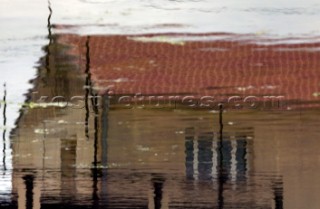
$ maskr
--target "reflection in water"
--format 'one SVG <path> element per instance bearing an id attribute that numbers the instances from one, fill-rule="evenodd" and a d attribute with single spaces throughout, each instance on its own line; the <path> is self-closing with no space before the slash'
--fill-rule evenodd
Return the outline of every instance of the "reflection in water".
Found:
<path id="1" fill-rule="evenodd" d="M 224 185 L 226 181 L 226 170 L 224 164 L 224 163 L 227 159 L 226 158 L 223 154 L 225 150 L 223 144 L 224 144 L 223 135 L 223 105 L 220 104 L 219 107 L 219 136 L 218 155 L 218 182 L 219 180 L 218 187 L 218 208 L 220 209 L 224 208 L 224 206 L 225 202 L 223 193 L 224 191 Z M 229 151 L 230 153 L 230 150 L 227 150 L 227 152 Z"/>
<path id="2" fill-rule="evenodd" d="M 34 176 L 32 175 L 25 175 L 23 178 L 25 185 L 25 193 L 26 203 L 26 207 L 24 208 L 29 209 L 33 209 L 33 200 L 34 192 L 33 194 L 34 184 Z"/>
<path id="3" fill-rule="evenodd" d="M 277 134 L 285 131 L 270 127 L 275 135 L 268 136 L 265 127 L 274 120 L 275 114 L 260 116 L 263 122 L 255 120 L 247 122 L 247 116 L 237 113 L 224 112 L 221 105 L 219 112 L 208 115 L 206 111 L 195 111 L 185 110 L 169 111 L 129 109 L 120 109 L 109 104 L 109 94 L 99 98 L 90 86 L 90 38 L 87 36 L 87 44 L 78 46 L 85 58 L 79 63 L 71 64 L 75 60 L 67 56 L 66 48 L 59 44 L 57 35 L 51 44 L 50 73 L 45 75 L 48 85 L 40 85 L 44 82 L 40 77 L 36 80 L 35 91 L 52 97 L 56 91 L 63 95 L 84 95 L 83 108 L 39 107 L 26 109 L 19 122 L 19 135 L 13 137 L 14 168 L 13 173 L 13 206 L 16 202 L 23 208 L 52 208 L 57 207 L 80 208 L 84 207 L 125 208 L 271 208 L 281 209 L 284 204 L 283 193 L 287 187 L 284 183 L 279 166 L 274 149 L 272 145 Z M 79 69 L 87 72 L 85 78 L 78 73 Z M 228 125 L 230 120 L 240 122 L 235 126 Z M 68 78 L 61 81 L 61 73 Z M 268 153 L 264 153 L 263 149 L 267 149 Z"/>
<path id="4" fill-rule="evenodd" d="M 46 74 L 50 73 L 50 61 L 51 53 L 50 51 L 53 40 L 52 29 L 51 21 L 52 13 L 51 3 L 50 0 L 48 0 L 48 5 L 49 13 L 47 21 L 48 36 L 49 42 L 48 44 L 45 48 L 46 55 L 45 58 L 45 68 Z M 43 76 L 42 80 L 43 84 L 43 85 L 47 85 L 47 84 L 46 80 L 45 80 L 47 76 Z"/>
<path id="5" fill-rule="evenodd" d="M 188 1 L 181 0 L 177 1 L 167 0 L 130 1 L 126 0 L 115 1 L 95 0 L 72 0 L 67 2 L 61 1 L 55 2 L 54 6 L 60 11 L 56 18 L 59 23 L 66 25 L 65 27 L 58 27 L 58 29 L 67 32 L 79 33 L 84 34 L 90 33 L 101 34 L 132 34 L 168 32 L 175 33 L 192 33 L 212 31 L 222 31 L 247 34 L 249 33 L 285 35 L 318 35 L 319 22 L 318 22 L 320 9 L 317 0 L 306 0 L 303 4 L 299 1 L 291 1 L 291 2 L 271 0 L 263 3 L 252 0 L 247 0 L 240 2 L 235 0 L 223 1 L 206 0 Z M 290 27 L 284 27 L 287 22 L 294 24 Z M 309 21 L 313 24 L 304 24 Z M 72 7 L 74 11 L 68 10 Z M 91 14 L 85 16 L 85 19 L 83 14 Z"/>
<path id="6" fill-rule="evenodd" d="M 108 148 L 107 145 L 108 131 L 109 125 L 108 127 L 109 102 L 108 96 L 104 96 L 103 98 L 102 96 L 102 102 L 101 125 L 101 141 L 102 157 L 101 155 L 102 161 L 102 165 L 103 167 L 107 167 L 107 161 L 108 163 L 107 156 L 107 152 Z M 97 132 L 99 131 L 95 130 L 96 133 L 99 133 Z"/>
<path id="7" fill-rule="evenodd" d="M 85 135 L 88 141 L 89 139 L 89 126 L 90 108 L 89 103 L 91 99 L 91 106 L 93 110 L 94 116 L 94 149 L 92 167 L 91 172 L 92 170 L 92 180 L 93 184 L 92 189 L 93 187 L 92 196 L 93 205 L 94 209 L 99 207 L 99 194 L 98 181 L 98 177 L 101 177 L 101 171 L 99 167 L 98 169 L 98 143 L 99 125 L 98 121 L 99 121 L 98 117 L 99 115 L 98 100 L 98 96 L 94 93 L 93 92 L 91 80 L 90 63 L 90 38 L 88 35 L 86 43 L 86 63 L 85 72 L 86 76 L 85 87 L 85 108 L 86 112 L 85 117 Z M 104 150 L 102 150 L 103 154 Z M 104 175 L 106 174 L 105 172 Z"/>
<path id="8" fill-rule="evenodd" d="M 154 209 L 160 209 L 162 208 L 162 204 L 163 192 L 163 186 L 165 179 L 161 177 L 155 177 L 151 180 L 153 184 L 154 194 Z"/>
<path id="9" fill-rule="evenodd" d="M 217 203 L 217 208 L 225 208 L 225 201 L 229 206 L 231 201 L 225 198 L 224 192 L 229 190 L 228 186 L 233 184 L 232 189 L 236 192 L 239 188 L 244 189 L 247 187 L 247 178 L 254 178 L 254 176 L 248 176 L 249 168 L 248 161 L 250 161 L 248 153 L 250 149 L 248 139 L 254 133 L 248 133 L 248 135 L 232 135 L 223 132 L 223 107 L 221 104 L 219 114 L 219 132 L 213 133 L 202 133 L 198 136 L 195 135 L 195 128 L 187 128 L 185 132 L 186 134 L 185 140 L 186 166 L 186 174 L 188 180 L 199 181 L 206 181 L 211 180 L 218 186 Z M 279 189 L 283 189 L 280 185 Z"/>
<path id="10" fill-rule="evenodd" d="M 225 111 L 224 106 L 220 105 L 218 111 L 182 109 L 167 110 L 135 108 L 129 109 L 110 104 L 111 97 L 107 91 L 102 95 L 96 93 L 93 79 L 99 62 L 109 67 L 108 72 L 117 78 L 113 79 L 105 72 L 107 81 L 121 85 L 129 85 L 126 79 L 121 77 L 118 71 L 124 71 L 133 76 L 141 72 L 155 72 L 151 69 L 163 69 L 156 64 L 172 65 L 166 56 L 159 56 L 159 51 L 144 42 L 130 42 L 127 37 L 102 37 L 88 36 L 79 38 L 71 35 L 53 35 L 51 23 L 52 8 L 49 1 L 48 34 L 49 42 L 45 49 L 46 55 L 41 61 L 31 94 L 37 91 L 36 100 L 45 95 L 47 106 L 26 106 L 23 110 L 16 129 L 11 138 L 13 155 L 12 190 L 8 190 L 12 208 L 154 208 L 253 208 L 265 209 L 300 208 L 309 201 L 304 199 L 305 193 L 319 194 L 320 188 L 315 183 L 319 164 L 315 159 L 319 159 L 318 145 L 319 131 L 319 119 L 311 112 L 301 112 L 298 118 L 296 112 L 233 112 Z M 176 58 L 181 65 L 175 70 L 184 69 L 183 74 L 187 71 L 184 64 L 187 58 L 174 51 L 188 54 L 197 44 L 199 51 L 191 53 L 207 57 L 208 61 L 201 71 L 204 75 L 214 52 L 216 57 L 215 64 L 227 56 L 219 53 L 228 53 L 236 44 L 240 51 L 230 53 L 227 62 L 248 64 L 236 56 L 245 52 L 248 60 L 257 46 L 250 43 L 242 44 L 241 40 L 225 40 L 226 52 L 218 45 L 222 40 L 210 42 L 211 47 L 206 47 L 206 42 L 202 41 L 195 43 L 189 40 L 184 43 L 171 42 L 163 44 L 165 54 L 174 53 L 179 54 Z M 6 171 L 6 123 L 6 97 L 7 93 L 5 88 L 2 106 L 3 110 L 3 172 Z M 74 96 L 83 99 L 77 104 L 70 102 L 64 107 L 54 106 L 51 99 L 58 95 L 68 99 Z M 251 86 L 237 87 L 230 85 L 224 91 L 254 91 Z M 266 73 L 262 64 L 258 62 L 249 69 L 259 69 L 247 77 L 253 78 L 255 73 Z M 222 88 L 207 84 L 204 89 L 221 92 Z M 257 92 L 273 90 L 273 85 L 269 86 L 261 85 Z M 112 52 L 110 57 L 116 60 L 96 55 L 103 51 Z M 273 51 L 272 47 L 267 47 L 256 53 L 258 57 L 266 51 Z M 153 60 L 145 59 L 145 53 L 150 53 L 154 59 L 159 58 L 159 63 Z M 133 47 L 126 49 L 111 46 L 124 44 Z M 229 77 L 242 84 L 242 80 L 230 73 Z M 97 45 L 99 40 L 104 40 L 107 47 Z M 271 54 L 269 65 L 282 65 L 273 62 Z M 181 83 L 174 86 L 183 88 L 188 85 Z M 226 63 L 222 63 L 215 70 L 219 71 Z M 288 52 L 272 52 L 284 56 Z M 307 137 L 310 142 L 301 146 Z M 301 186 L 295 186 L 293 182 L 301 182 Z M 157 93 L 160 85 L 152 89 Z M 127 54 L 132 49 L 134 56 Z M 300 167 L 304 167 L 304 173 L 300 171 Z M 223 75 L 216 80 L 222 81 Z M 190 59 L 198 60 L 190 55 Z M 302 61 L 299 66 L 306 65 Z M 305 126 L 301 123 L 309 121 Z M 136 57 L 140 52 L 142 57 Z M 312 59 L 317 57 L 312 53 Z M 242 48 L 245 44 L 249 48 Z M 146 87 L 140 83 L 141 88 Z"/>
<path id="11" fill-rule="evenodd" d="M 61 157 L 61 196 L 65 197 L 62 202 L 68 202 L 68 200 L 73 199 L 75 194 L 69 191 L 73 191 L 76 190 L 76 183 L 75 179 L 76 175 L 76 169 L 73 165 L 77 164 L 76 163 L 76 156 L 77 140 L 74 138 L 61 138 L 61 149 L 60 153 Z"/>
<path id="12" fill-rule="evenodd" d="M 91 85 L 91 80 L 90 63 L 90 50 L 89 43 L 90 37 L 87 37 L 86 44 L 86 67 L 85 72 L 86 76 L 85 91 L 86 91 L 85 96 L 85 108 L 86 112 L 85 121 L 85 131 L 87 139 L 89 139 L 89 132 L 88 134 L 89 128 L 88 124 L 90 112 L 89 107 L 89 95 L 90 95 L 92 90 Z"/>
<path id="13" fill-rule="evenodd" d="M 5 206 L 11 201 L 12 191 L 12 187 L 11 183 L 12 179 L 11 177 L 12 173 L 11 174 L 12 169 L 11 158 L 11 150 L 10 141 L 8 138 L 8 128 L 7 124 L 8 116 L 8 97 L 7 86 L 5 82 L 3 85 L 3 96 L 1 99 L 0 104 L 0 108 L 1 116 L 0 114 L 1 122 L 0 129 L 2 133 L 1 134 L 2 141 L 1 154 L 0 153 L 2 160 L 1 159 L 0 174 L 0 207 Z"/>
<path id="14" fill-rule="evenodd" d="M 274 193 L 275 209 L 283 209 L 283 183 L 281 179 L 277 179 L 279 180 L 276 180 L 273 187 Z"/>
<path id="15" fill-rule="evenodd" d="M 125 1 L 55 1 L 52 6 L 49 0 L 47 23 L 48 43 L 44 48 L 45 56 L 41 58 L 37 76 L 32 82 L 33 86 L 10 139 L 6 127 L 9 122 L 8 101 L 11 89 L 4 84 L 1 104 L 2 160 L 0 186 L 0 207 L 25 209 L 56 208 L 204 208 L 317 209 L 320 204 L 318 196 L 320 190 L 318 176 L 320 166 L 318 109 L 319 105 L 319 42 L 315 32 L 307 37 L 270 37 L 267 33 L 274 33 L 274 28 L 282 35 L 292 32 L 296 35 L 301 32 L 307 33 L 316 28 L 304 20 L 317 19 L 318 5 L 312 5 L 312 0 L 306 2 L 311 9 L 304 10 L 299 3 L 293 2 L 296 8 L 279 5 L 272 1 L 264 6 L 249 0 L 245 4 L 234 1 L 218 4 L 208 1 L 139 1 L 134 3 Z M 285 96 L 288 101 L 286 108 L 315 108 L 307 111 L 248 111 L 245 106 L 241 111 L 229 111 L 227 106 L 205 103 L 202 110 L 187 108 L 177 101 L 168 109 L 141 105 L 135 107 L 115 104 L 117 98 L 127 93 L 131 95 L 142 91 L 142 97 L 182 96 L 189 94 L 227 97 L 255 95 L 258 99 L 274 95 Z M 87 32 L 91 28 L 104 31 L 101 33 L 132 34 L 140 35 L 90 36 L 76 36 L 74 32 Z M 53 6 L 71 10 L 62 17 L 65 12 L 54 12 L 56 26 L 52 25 Z M 274 24 L 274 19 L 291 22 L 295 16 L 293 27 L 285 27 L 281 24 Z M 257 15 L 266 22 L 245 21 Z M 105 87 L 115 85 L 115 98 Z M 72 33 L 57 35 L 53 34 L 58 29 Z M 220 33 L 216 31 L 242 32 L 251 34 Z M 97 24 L 87 24 L 86 18 L 92 18 Z M 75 10 L 80 16 L 70 18 Z M 69 21 L 78 25 L 62 25 Z M 234 21 L 235 17 L 241 17 L 243 21 Z M 155 99 L 158 104 L 166 99 Z M 234 107 L 242 106 L 235 101 Z M 156 31 L 164 34 L 150 34 Z"/>
<path id="16" fill-rule="evenodd" d="M 81 54 L 82 59 L 74 59 L 69 53 L 67 48 L 59 43 L 59 36 L 54 36 L 49 47 L 50 54 L 49 73 L 45 74 L 46 86 L 41 76 L 36 79 L 33 91 L 51 98 L 57 93 L 66 97 L 73 95 L 83 96 L 83 109 L 77 106 L 59 107 L 36 107 L 25 109 L 18 123 L 19 134 L 13 136 L 13 178 L 12 205 L 18 204 L 22 208 L 53 208 L 57 207 L 74 208 L 208 208 L 284 208 L 285 203 L 284 194 L 285 190 L 292 197 L 291 191 L 299 191 L 293 189 L 291 184 L 286 183 L 292 176 L 286 171 L 287 165 L 294 162 L 281 153 L 293 154 L 300 149 L 299 143 L 302 138 L 290 132 L 301 125 L 293 113 L 244 113 L 224 111 L 221 105 L 218 112 L 196 111 L 179 109 L 166 111 L 142 109 L 123 109 L 109 104 L 110 94 L 99 97 L 93 89 L 91 78 L 92 44 L 89 36 L 85 45 L 80 44 L 77 49 Z M 310 139 L 319 137 L 317 130 L 312 126 L 306 126 Z M 319 154 L 315 151 L 307 156 L 312 159 Z M 295 147 L 295 151 L 290 151 L 287 147 Z M 292 119 L 280 119 L 284 115 Z M 312 120 L 314 124 L 318 124 L 317 118 Z M 85 76 L 81 75 L 79 71 L 85 72 Z M 312 147 L 319 142 L 313 141 Z M 308 114 L 302 117 L 313 117 Z"/>
<path id="17" fill-rule="evenodd" d="M 199 180 L 203 180 L 216 179 L 223 182 L 227 180 L 240 182 L 245 180 L 248 172 L 248 167 L 247 163 L 248 159 L 248 144 L 246 135 L 228 136 L 223 136 L 223 126 L 222 121 L 219 121 L 220 129 L 218 133 L 205 133 L 196 137 L 194 134 L 194 128 L 187 128 L 185 132 L 187 133 L 185 140 L 186 154 L 186 173 L 188 179 Z M 220 115 L 222 119 L 222 112 Z"/>
<path id="18" fill-rule="evenodd" d="M 4 87 L 3 100 L 3 132 L 2 136 L 3 142 L 3 162 L 2 160 L 3 164 L 3 168 L 4 174 L 5 176 L 5 171 L 7 170 L 6 165 L 6 120 L 7 120 L 6 116 L 7 102 L 6 97 L 7 93 L 6 88 L 6 84 L 4 84 L 3 87 Z M 0 107 L 1 109 L 1 105 Z"/>

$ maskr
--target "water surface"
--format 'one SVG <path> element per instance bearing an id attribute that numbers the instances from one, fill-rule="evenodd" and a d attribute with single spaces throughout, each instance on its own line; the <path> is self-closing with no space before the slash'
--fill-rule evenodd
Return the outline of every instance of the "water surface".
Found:
<path id="1" fill-rule="evenodd" d="M 309 208 L 316 208 L 320 204 L 317 197 L 320 189 L 318 182 L 319 164 L 319 88 L 319 29 L 318 24 L 320 5 L 315 1 L 271 1 L 264 3 L 252 1 L 143 1 L 34 1 L 28 2 L 6 0 L 0 10 L 1 16 L 0 55 L 1 76 L 0 101 L 1 164 L 0 171 L 0 208 L 225 208 Z M 218 95 L 224 98 L 230 96 L 285 96 L 283 106 L 265 106 L 268 108 L 232 108 L 226 106 L 225 100 L 218 100 L 225 105 L 220 110 L 217 102 L 213 107 L 198 108 L 182 102 L 146 105 L 144 100 L 119 103 L 117 99 L 124 95 L 132 97 L 142 89 L 145 96 L 198 96 Z M 179 79 L 168 76 L 177 69 L 185 69 Z M 113 84 L 120 88 L 112 94 L 103 88 Z M 161 87 L 156 85 L 153 78 L 162 79 Z M 211 72 L 218 72 L 220 77 L 211 77 Z M 154 74 L 148 74 L 150 69 L 156 69 Z M 202 72 L 200 76 L 189 72 Z M 253 83 L 255 77 L 261 78 Z"/>

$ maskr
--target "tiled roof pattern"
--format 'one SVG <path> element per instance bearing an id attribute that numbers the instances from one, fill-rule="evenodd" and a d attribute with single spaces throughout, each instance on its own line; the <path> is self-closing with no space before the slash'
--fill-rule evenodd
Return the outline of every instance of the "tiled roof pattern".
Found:
<path id="1" fill-rule="evenodd" d="M 288 44 L 284 43 L 260 44 L 252 41 L 237 39 L 226 39 L 206 41 L 202 40 L 174 42 L 159 41 L 147 42 L 132 40 L 138 36 L 113 35 L 115 36 L 91 36 L 89 41 L 90 55 L 90 69 L 95 87 L 101 88 L 113 85 L 112 91 L 116 94 L 135 94 L 139 93 L 147 95 L 173 95 L 186 94 L 199 96 L 236 95 L 254 95 L 258 96 L 269 95 L 281 95 L 287 100 L 319 101 L 320 95 L 320 42 L 312 42 Z M 61 35 L 60 42 L 73 46 L 69 52 L 81 58 L 81 66 L 85 66 L 86 43 L 87 37 L 72 35 Z M 222 34 L 202 34 L 198 36 L 218 36 Z M 145 35 L 144 39 L 157 37 L 155 35 Z M 170 34 L 171 38 L 177 36 L 181 34 Z M 186 37 L 194 35 L 183 34 Z"/>

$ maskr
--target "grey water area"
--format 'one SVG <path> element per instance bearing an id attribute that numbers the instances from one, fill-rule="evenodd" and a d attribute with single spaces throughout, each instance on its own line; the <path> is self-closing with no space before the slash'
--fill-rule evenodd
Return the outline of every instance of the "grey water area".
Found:
<path id="1" fill-rule="evenodd" d="M 262 3 L 251 0 L 241 1 L 232 0 L 224 1 L 200 0 L 195 1 L 143 0 L 127 1 L 97 0 L 41 1 L 3 0 L 0 9 L 0 208 L 36 209 L 41 208 L 185 208 L 203 208 L 316 209 L 320 207 L 320 150 L 319 112 L 318 108 L 290 110 L 245 110 L 237 111 L 182 108 L 163 109 L 151 108 L 120 108 L 111 104 L 108 97 L 102 95 L 97 106 L 89 73 L 83 70 L 86 66 L 74 64 L 75 57 L 68 53 L 69 48 L 55 41 L 59 35 L 69 33 L 81 35 L 108 34 L 136 34 L 169 32 L 177 33 L 227 32 L 244 34 L 249 33 L 280 37 L 320 37 L 320 5 L 316 0 L 298 1 L 274 0 Z M 36 101 L 44 95 L 50 98 L 59 95 L 68 98 L 77 95 L 83 97 L 81 108 L 45 101 L 41 103 Z M 53 25 L 64 25 L 59 28 Z"/>

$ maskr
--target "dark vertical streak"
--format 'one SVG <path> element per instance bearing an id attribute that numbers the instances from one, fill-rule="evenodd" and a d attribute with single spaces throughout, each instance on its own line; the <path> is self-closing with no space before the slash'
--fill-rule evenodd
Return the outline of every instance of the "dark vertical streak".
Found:
<path id="1" fill-rule="evenodd" d="M 89 118 L 90 114 L 89 101 L 91 99 L 92 108 L 94 112 L 94 150 L 92 174 L 93 178 L 93 184 L 92 188 L 93 188 L 92 196 L 93 204 L 93 208 L 99 208 L 98 184 L 99 171 L 98 164 L 98 141 L 99 125 L 98 118 L 99 114 L 98 105 L 98 97 L 97 95 L 93 93 L 92 88 L 91 78 L 90 65 L 90 38 L 88 35 L 86 43 L 86 65 L 85 72 L 86 76 L 85 87 L 85 108 L 86 112 L 85 119 L 85 135 L 88 141 L 89 137 Z"/>
<path id="2" fill-rule="evenodd" d="M 7 93 L 6 88 L 6 84 L 4 84 L 4 95 L 3 100 L 4 104 L 3 109 L 3 137 L 2 135 L 3 141 L 3 168 L 5 172 L 7 168 L 6 167 L 6 119 L 7 121 L 6 114 L 6 110 L 7 106 L 6 99 Z"/>
<path id="3" fill-rule="evenodd" d="M 97 168 L 93 168 L 93 191 L 92 196 L 93 204 L 93 208 L 99 208 L 99 203 L 98 188 L 98 173 Z"/>
<path id="4" fill-rule="evenodd" d="M 93 94 L 91 99 L 94 112 L 95 116 L 94 114 L 94 165 L 96 168 L 98 160 L 97 159 L 98 140 L 98 135 L 99 127 L 98 120 L 99 112 L 97 104 L 98 106 L 98 96 Z"/>
<path id="5" fill-rule="evenodd" d="M 274 193 L 275 209 L 283 209 L 283 184 L 281 180 L 276 182 L 273 189 Z"/>
<path id="6" fill-rule="evenodd" d="M 92 196 L 93 202 L 93 208 L 98 208 L 99 206 L 98 185 L 98 161 L 97 153 L 98 149 L 98 127 L 99 129 L 98 119 L 99 113 L 97 103 L 98 105 L 98 99 L 97 95 L 92 95 L 91 99 L 94 112 L 94 152 L 93 171 L 92 169 L 93 175 L 93 192 Z"/>
<path id="7" fill-rule="evenodd" d="M 224 207 L 224 198 L 223 193 L 225 180 L 223 168 L 223 127 L 223 106 L 221 105 L 219 105 L 219 126 L 220 128 L 219 133 L 218 152 L 219 150 L 218 157 L 219 158 L 218 165 L 218 207 L 219 209 L 223 209 Z"/>
<path id="8" fill-rule="evenodd" d="M 34 176 L 32 175 L 25 175 L 23 178 L 26 188 L 26 207 L 24 208 L 29 209 L 33 209 L 33 196 L 34 180 Z"/>
<path id="9" fill-rule="evenodd" d="M 161 204 L 163 196 L 163 189 L 162 191 L 163 187 L 164 179 L 160 177 L 156 177 L 158 178 L 154 178 L 152 179 L 154 190 L 154 208 L 157 209 L 161 209 L 162 204 Z"/>
<path id="10" fill-rule="evenodd" d="M 48 2 L 49 15 L 47 21 L 47 25 L 49 38 L 53 37 L 52 36 L 51 29 L 51 22 L 52 10 L 50 0 Z M 51 42 L 51 39 L 50 40 Z"/>
<path id="11" fill-rule="evenodd" d="M 102 164 L 103 168 L 102 173 L 102 180 L 101 178 L 102 184 L 101 194 L 103 198 L 107 201 L 107 178 L 108 180 L 107 173 L 107 162 L 108 164 L 107 155 L 107 147 L 108 127 L 108 121 L 109 103 L 109 99 L 108 94 L 104 96 L 103 95 L 102 106 L 101 126 L 101 137 L 102 143 L 101 141 L 102 151 Z"/>
<path id="12" fill-rule="evenodd" d="M 109 106 L 109 102 L 108 95 L 106 95 L 103 97 L 102 110 L 102 164 L 103 166 L 107 166 L 107 146 L 108 128 L 108 120 Z"/>
<path id="13" fill-rule="evenodd" d="M 88 127 L 89 119 L 89 97 L 91 89 L 91 81 L 90 64 L 90 48 L 89 44 L 90 38 L 88 35 L 86 43 L 86 67 L 85 72 L 86 76 L 85 87 L 85 108 L 86 112 L 85 119 L 85 135 L 88 140 L 89 138 L 89 131 Z"/>
<path id="14" fill-rule="evenodd" d="M 92 103 L 95 115 L 94 118 L 94 152 L 93 171 L 92 169 L 93 175 L 93 192 L 92 196 L 93 202 L 93 208 L 98 208 L 99 206 L 98 186 L 98 163 L 97 153 L 98 147 L 98 109 L 97 105 L 96 105 L 98 101 L 98 97 L 97 96 L 93 96 L 92 99 Z"/>
<path id="15" fill-rule="evenodd" d="M 51 4 L 50 0 L 48 0 L 48 6 L 49 14 L 47 20 L 48 37 L 49 41 L 46 52 L 47 53 L 45 59 L 46 59 L 45 66 L 47 73 L 47 75 L 50 71 L 50 59 L 51 53 L 50 48 L 52 44 L 52 34 L 51 27 L 52 29 L 51 23 L 51 19 L 53 11 L 52 12 Z M 43 142 L 42 165 L 43 169 L 42 178 L 43 181 L 41 182 L 44 182 L 45 174 L 44 170 L 45 168 L 46 148 L 45 144 L 46 132 L 46 123 L 47 122 L 43 121 L 43 129 L 44 131 L 43 138 L 44 136 L 42 144 Z M 47 83 L 45 79 L 43 79 L 44 84 L 46 85 Z"/>
<path id="16" fill-rule="evenodd" d="M 49 42 L 47 47 L 46 48 L 45 67 L 47 75 L 49 72 L 50 74 L 50 59 L 51 53 L 50 48 L 52 44 L 52 38 L 53 40 L 52 34 L 52 30 L 51 32 L 52 27 L 51 24 L 52 10 L 50 1 L 48 1 L 48 5 L 49 13 L 47 21 L 48 36 Z M 47 80 L 46 82 L 45 77 L 43 77 L 42 80 L 45 85 L 47 84 Z"/>

